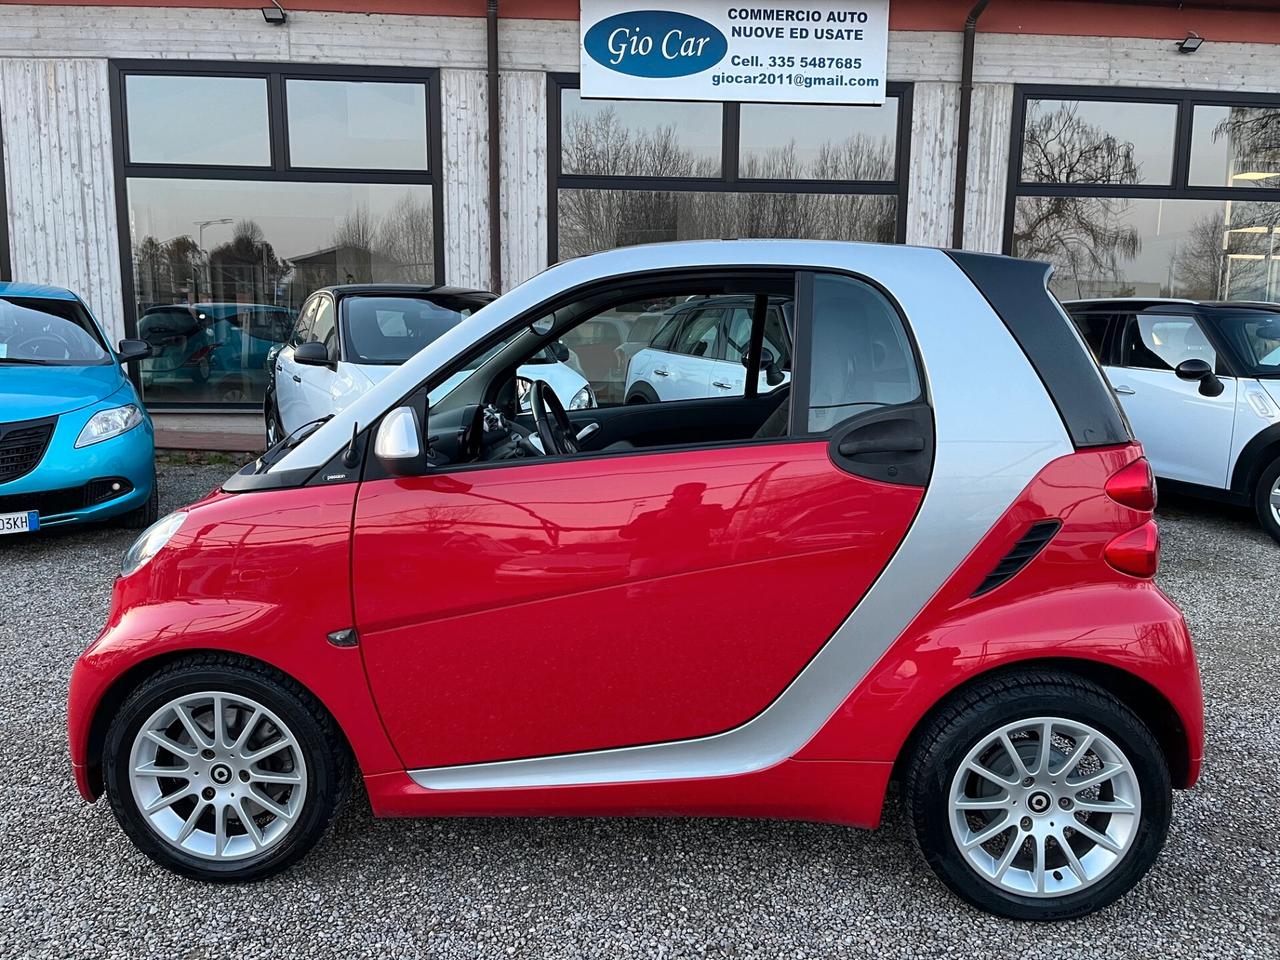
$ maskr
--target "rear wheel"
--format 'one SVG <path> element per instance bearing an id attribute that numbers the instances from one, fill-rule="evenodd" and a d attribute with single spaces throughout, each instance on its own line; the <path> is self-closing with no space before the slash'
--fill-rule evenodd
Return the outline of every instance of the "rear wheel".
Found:
<path id="1" fill-rule="evenodd" d="M 977 685 L 944 709 L 921 735 L 906 772 L 906 805 L 916 841 L 936 875 L 956 894 L 984 910 L 1014 919 L 1057 920 L 1082 916 L 1110 904 L 1130 889 L 1146 872 L 1164 844 L 1171 813 L 1171 788 L 1166 760 L 1157 742 L 1136 714 L 1100 688 L 1071 676 L 1041 674 L 1001 678 Z"/>
<path id="2" fill-rule="evenodd" d="M 227 882 L 261 879 L 291 866 L 315 844 L 335 816 L 347 787 L 349 762 L 334 722 L 299 685 L 275 672 L 225 656 L 211 655 L 179 663 L 158 672 L 129 697 L 109 726 L 104 755 L 106 790 L 116 817 L 135 844 L 154 861 L 178 873 L 198 879 Z"/>
<path id="3" fill-rule="evenodd" d="M 268 450 L 285 437 L 285 433 L 273 398 L 269 398 L 264 405 L 266 444 Z"/>
<path id="4" fill-rule="evenodd" d="M 1280 542 L 1280 458 L 1276 458 L 1263 472 L 1255 488 L 1254 500 L 1255 510 L 1262 528 L 1276 540 Z"/>

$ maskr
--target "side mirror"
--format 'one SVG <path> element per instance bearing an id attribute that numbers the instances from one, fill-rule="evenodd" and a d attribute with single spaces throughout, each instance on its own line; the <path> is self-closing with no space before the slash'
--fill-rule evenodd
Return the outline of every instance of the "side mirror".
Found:
<path id="1" fill-rule="evenodd" d="M 409 406 L 399 406 L 390 411 L 379 425 L 374 439 L 373 454 L 381 466 L 391 475 L 401 477 L 418 476 L 426 472 L 427 459 L 422 440 L 423 432 L 416 410 Z"/>
<path id="2" fill-rule="evenodd" d="M 760 368 L 764 371 L 767 385 L 772 387 L 781 384 L 784 379 L 782 371 L 778 367 L 774 354 L 767 348 L 762 348 Z M 745 367 L 750 367 L 749 351 L 745 351 L 742 355 L 742 362 Z"/>
<path id="3" fill-rule="evenodd" d="M 302 365 L 332 367 L 334 363 L 325 344 L 317 342 L 309 342 L 294 347 L 294 361 Z"/>
<path id="4" fill-rule="evenodd" d="M 1205 360 L 1198 358 L 1190 358 L 1179 363 L 1175 370 L 1175 376 L 1184 381 L 1199 381 L 1199 392 L 1203 395 L 1209 397 L 1216 397 L 1222 394 L 1225 388 L 1221 381 L 1217 378 L 1211 365 Z"/>
<path id="5" fill-rule="evenodd" d="M 567 362 L 570 358 L 570 350 L 561 340 L 555 340 L 550 345 L 550 351 L 555 360 L 559 362 Z"/>
<path id="6" fill-rule="evenodd" d="M 147 341 L 135 339 L 122 339 L 118 345 L 118 357 L 121 363 L 133 363 L 152 356 L 152 347 Z"/>

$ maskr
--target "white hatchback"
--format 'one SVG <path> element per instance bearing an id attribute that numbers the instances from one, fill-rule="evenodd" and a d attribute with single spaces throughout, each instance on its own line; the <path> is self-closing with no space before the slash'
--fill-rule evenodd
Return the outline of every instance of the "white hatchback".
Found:
<path id="1" fill-rule="evenodd" d="M 651 342 L 630 357 L 624 392 L 626 404 L 736 396 L 744 394 L 746 371 L 744 363 L 750 344 L 754 303 L 751 296 L 723 295 L 707 297 L 692 297 L 667 310 Z M 763 331 L 762 362 L 758 387 L 762 394 L 790 381 L 793 306 L 790 298 L 770 297 Z"/>
<path id="2" fill-rule="evenodd" d="M 448 287 L 387 284 L 329 286 L 313 293 L 302 309 L 287 341 L 271 353 L 268 364 L 270 376 L 263 404 L 268 447 L 308 423 L 338 413 L 385 378 L 410 357 L 495 298 L 488 292 Z M 521 384 L 544 379 L 567 409 L 594 408 L 597 399 L 570 351 L 557 340 L 516 370 Z M 444 396 L 467 374 L 462 371 L 433 390 L 434 397 Z"/>
<path id="3" fill-rule="evenodd" d="M 1064 304 L 1105 372 L 1157 475 L 1165 488 L 1253 507 L 1263 528 L 1280 542 L 1280 304 L 1124 298 L 1071 301 Z"/>

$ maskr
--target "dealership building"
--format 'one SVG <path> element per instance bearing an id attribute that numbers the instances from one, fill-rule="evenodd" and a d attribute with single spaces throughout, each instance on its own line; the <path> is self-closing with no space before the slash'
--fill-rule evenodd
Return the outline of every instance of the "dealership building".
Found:
<path id="1" fill-rule="evenodd" d="M 1280 11 L 1273 0 L 1114 3 L 1077 0 L 894 0 L 746 5 L 732 0 L 700 0 L 668 5 L 681 16 L 718 13 L 768 25 L 776 10 L 862 11 L 887 19 L 887 50 L 867 89 L 779 96 L 715 100 L 691 76 L 663 81 L 618 72 L 602 87 L 585 73 L 582 16 L 662 5 L 645 0 L 367 0 L 208 0 L 25 4 L 0 2 L 0 278 L 67 286 L 82 295 L 115 339 L 130 335 L 168 346 L 139 372 L 151 408 L 231 412 L 261 401 L 268 346 L 285 338 L 307 293 L 329 283 L 393 281 L 507 290 L 560 259 L 633 243 L 697 238 L 810 237 L 950 246 L 1050 260 L 1059 297 L 1160 296 L 1280 301 Z M 195 346 L 192 316 L 217 319 L 221 333 Z"/>

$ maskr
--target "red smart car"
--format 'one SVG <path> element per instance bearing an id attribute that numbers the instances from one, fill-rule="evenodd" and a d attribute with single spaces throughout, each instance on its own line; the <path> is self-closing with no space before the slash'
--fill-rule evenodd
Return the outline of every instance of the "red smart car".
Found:
<path id="1" fill-rule="evenodd" d="M 75 665 L 68 718 L 76 782 L 87 800 L 106 793 L 123 829 L 155 861 L 194 878 L 229 881 L 259 878 L 296 862 L 327 829 L 357 768 L 378 816 L 657 814 L 798 818 L 873 828 L 896 778 L 920 849 L 944 883 L 974 905 L 1015 918 L 1077 917 L 1118 898 L 1148 870 L 1167 836 L 1173 788 L 1191 787 L 1201 766 L 1202 708 L 1196 660 L 1182 616 L 1153 582 L 1159 551 L 1151 473 L 1096 364 L 1047 289 L 1044 264 L 940 250 L 801 241 L 715 241 L 625 249 L 560 264 L 473 314 L 340 413 L 297 431 L 200 502 L 159 521 L 127 552 L 105 629 Z M 681 318 L 649 350 L 742 363 L 745 375 L 680 385 L 683 398 L 565 411 L 546 383 L 516 376 L 529 357 L 593 318 L 639 316 L 656 308 Z M 657 362 L 670 375 L 718 366 Z"/>

